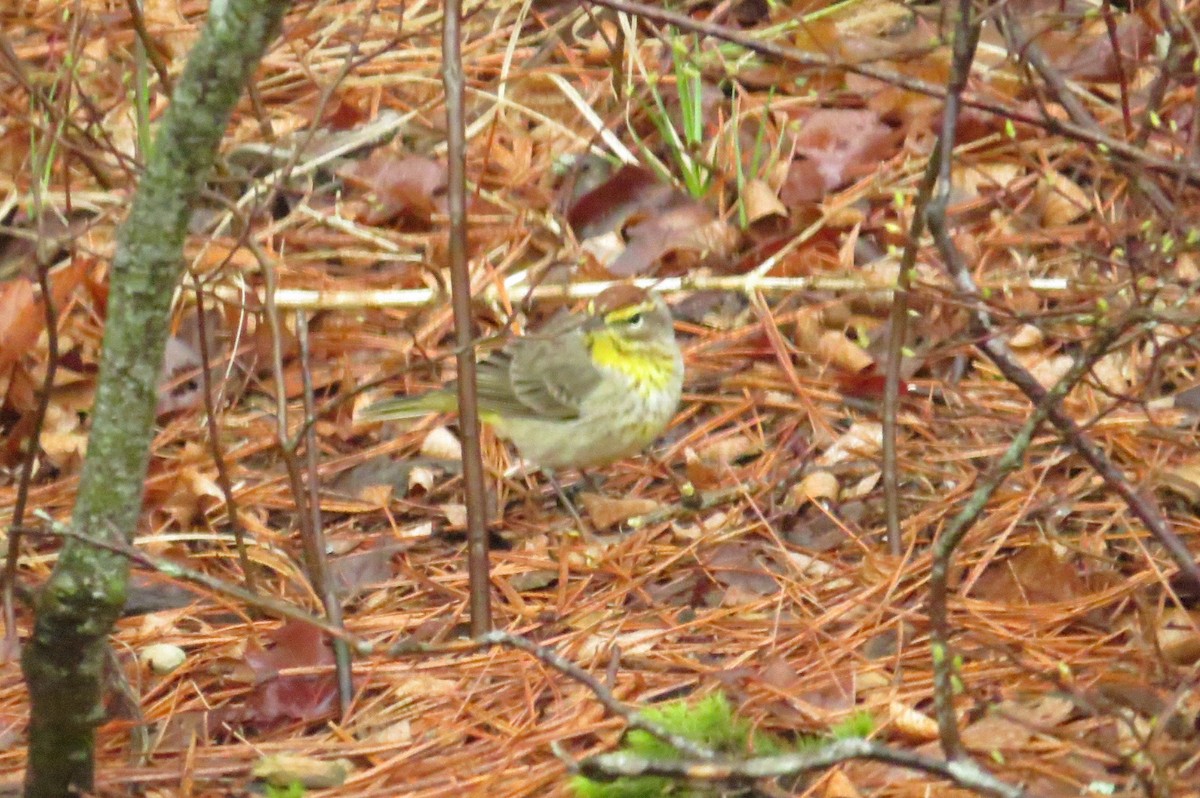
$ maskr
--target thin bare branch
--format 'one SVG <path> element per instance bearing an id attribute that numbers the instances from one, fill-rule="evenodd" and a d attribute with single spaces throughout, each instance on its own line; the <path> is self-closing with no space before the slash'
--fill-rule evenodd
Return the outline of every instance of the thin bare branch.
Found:
<path id="1" fill-rule="evenodd" d="M 490 584 L 486 519 L 486 499 L 480 443 L 480 429 L 476 390 L 476 379 L 470 272 L 467 261 L 467 236 L 465 126 L 463 104 L 463 75 L 461 45 L 461 0 L 447 0 L 443 10 L 442 71 L 446 95 L 449 178 L 448 206 L 450 221 L 450 245 L 449 254 L 456 339 L 457 384 L 459 421 L 463 442 L 463 464 L 468 526 L 468 566 L 470 581 L 471 629 L 475 637 L 491 629 Z"/>

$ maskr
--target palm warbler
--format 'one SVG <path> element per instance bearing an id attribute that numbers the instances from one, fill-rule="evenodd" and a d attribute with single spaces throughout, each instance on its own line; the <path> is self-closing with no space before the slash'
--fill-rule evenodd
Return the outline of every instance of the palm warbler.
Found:
<path id="1" fill-rule="evenodd" d="M 559 313 L 537 332 L 516 338 L 477 364 L 479 413 L 482 420 L 515 445 L 523 458 L 547 470 L 599 466 L 639 453 L 657 437 L 672 419 L 680 400 L 683 371 L 682 353 L 675 339 L 670 312 L 660 296 L 629 285 L 617 285 L 602 292 L 589 304 L 587 314 Z M 419 395 L 382 401 L 365 408 L 363 418 L 379 420 L 411 417 L 431 412 L 448 412 L 458 409 L 455 385 Z"/>

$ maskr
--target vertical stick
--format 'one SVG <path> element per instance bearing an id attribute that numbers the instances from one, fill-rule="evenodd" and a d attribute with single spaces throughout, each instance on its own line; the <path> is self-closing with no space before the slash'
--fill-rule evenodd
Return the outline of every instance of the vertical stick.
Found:
<path id="1" fill-rule="evenodd" d="M 463 461 L 468 534 L 468 568 L 470 584 L 470 617 L 472 636 L 478 636 L 490 631 L 490 586 L 485 498 L 476 395 L 476 380 L 471 307 L 471 281 L 466 256 L 467 222 L 465 196 L 465 131 L 463 107 L 463 73 L 461 59 L 461 0 L 446 0 L 444 7 L 443 45 L 443 79 L 446 96 L 449 176 L 448 203 L 450 222 L 449 253 L 453 308 L 456 336 L 458 402 L 460 425 L 463 437 Z"/>

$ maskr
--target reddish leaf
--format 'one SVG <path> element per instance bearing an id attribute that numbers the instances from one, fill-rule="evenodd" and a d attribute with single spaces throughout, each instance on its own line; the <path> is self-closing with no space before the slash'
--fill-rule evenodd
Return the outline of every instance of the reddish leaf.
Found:
<path id="1" fill-rule="evenodd" d="M 627 229 L 628 242 L 624 250 L 607 267 L 612 274 L 624 277 L 647 273 L 665 255 L 676 252 L 702 253 L 723 256 L 729 253 L 737 242 L 738 235 L 735 229 L 716 218 L 709 209 L 700 203 L 689 200 L 635 224 Z"/>
<path id="2" fill-rule="evenodd" d="M 323 121 L 332 129 L 342 131 L 354 129 L 362 125 L 369 119 L 369 115 L 360 107 L 343 96 L 338 101 L 333 109 L 327 112 Z"/>
<path id="3" fill-rule="evenodd" d="M 779 583 L 764 560 L 763 554 L 758 546 L 742 542 L 729 542 L 720 545 L 702 556 L 702 563 L 714 580 L 725 588 L 724 602 L 729 605 L 743 603 L 759 597 L 776 594 L 780 588 Z"/>
<path id="4" fill-rule="evenodd" d="M 601 184 L 585 194 L 567 212 L 568 221 L 578 237 L 582 240 L 620 229 L 635 214 L 654 215 L 682 202 L 687 202 L 688 198 L 669 185 L 662 184 L 653 172 L 643 167 L 625 165 Z"/>
<path id="5" fill-rule="evenodd" d="M 795 140 L 796 151 L 808 161 L 793 164 L 781 193 L 781 199 L 787 204 L 818 199 L 826 193 L 837 189 L 869 171 L 895 151 L 898 140 L 897 132 L 881 121 L 874 111 L 866 110 L 836 109 L 819 109 L 807 117 Z"/>
<path id="6" fill-rule="evenodd" d="M 1118 65 L 1123 64 L 1126 71 L 1149 56 L 1154 38 L 1154 30 L 1137 14 L 1125 14 L 1117 21 L 1115 27 L 1115 38 L 1120 51 L 1120 60 L 1112 46 L 1113 40 L 1104 26 L 1097 24 L 1086 32 L 1048 31 L 1037 39 L 1055 66 L 1064 76 L 1078 81 L 1097 82 L 1116 82 L 1122 75 Z"/>
<path id="7" fill-rule="evenodd" d="M 408 217 L 427 224 L 433 213 L 446 213 L 446 195 L 448 184 L 448 173 L 445 164 L 420 156 L 399 156 L 394 151 L 382 149 L 375 151 L 367 160 L 358 162 L 342 172 L 343 177 L 365 189 L 372 204 L 364 219 L 367 224 L 381 224 L 402 217 Z"/>
<path id="8" fill-rule="evenodd" d="M 35 302 L 33 282 L 25 278 L 22 277 L 0 284 L 0 337 L 5 343 L 0 350 L 0 369 L 4 369 L 14 360 L 23 355 L 28 348 L 35 342 L 42 327 L 40 321 L 41 315 Z"/>
<path id="9" fill-rule="evenodd" d="M 877 366 L 873 365 L 856 372 L 849 372 L 841 369 L 836 372 L 836 378 L 839 390 L 845 397 L 864 399 L 878 399 L 883 398 L 886 378 Z M 908 384 L 901 378 L 898 387 L 898 395 L 905 396 L 910 392 Z"/>
<path id="10" fill-rule="evenodd" d="M 45 326 L 45 316 L 41 299 L 37 294 L 34 282 L 23 276 L 0 284 L 0 340 L 5 344 L 0 349 L 0 371 L 24 355 L 34 345 Z M 82 279 L 90 263 L 88 259 L 76 258 L 65 268 L 53 270 L 49 280 L 53 306 L 56 313 L 60 313 L 67 300 Z"/>
<path id="11" fill-rule="evenodd" d="M 787 174 L 783 185 L 780 191 L 780 199 L 785 205 L 790 207 L 804 203 L 818 202 L 826 193 L 826 183 L 815 162 L 807 158 L 800 158 L 789 164 Z"/>
<path id="12" fill-rule="evenodd" d="M 770 7 L 766 0 L 737 0 L 732 6 L 731 10 L 734 19 L 740 27 L 748 28 L 768 19 L 770 15 Z"/>
<path id="13" fill-rule="evenodd" d="M 681 253 L 726 255 L 736 243 L 738 235 L 734 229 L 718 219 L 706 206 L 671 187 L 660 183 L 652 172 L 640 167 L 624 166 L 606 181 L 580 198 L 568 212 L 568 219 L 580 240 L 588 242 L 588 249 L 612 275 L 629 276 L 650 272 L 663 257 L 671 253 Z M 624 231 L 625 242 L 621 241 L 616 231 Z"/>
<path id="14" fill-rule="evenodd" d="M 389 545 L 379 539 L 368 542 L 358 550 L 332 559 L 330 563 L 330 574 L 337 592 L 343 599 L 348 600 L 363 592 L 367 587 L 385 582 L 392 578 L 395 570 L 392 561 L 392 556 L 404 547 L 395 544 Z"/>
<path id="15" fill-rule="evenodd" d="M 308 722 L 328 716 L 337 693 L 333 670 L 334 658 L 324 634 L 309 624 L 289 621 L 268 635 L 270 646 L 265 649 L 253 644 L 246 650 L 245 661 L 254 672 L 257 682 L 246 702 L 246 720 L 259 726 L 267 726 L 291 720 Z M 287 674 L 282 670 L 321 668 L 323 673 Z"/>

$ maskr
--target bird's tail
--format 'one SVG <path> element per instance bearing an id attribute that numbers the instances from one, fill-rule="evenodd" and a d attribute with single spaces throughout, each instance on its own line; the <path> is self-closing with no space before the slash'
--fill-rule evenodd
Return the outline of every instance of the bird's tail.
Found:
<path id="1" fill-rule="evenodd" d="M 455 393 L 447 390 L 435 390 L 413 396 L 396 397 L 371 404 L 360 411 L 360 417 L 364 420 L 394 420 L 418 417 L 435 412 L 451 412 L 457 410 L 457 398 Z"/>

